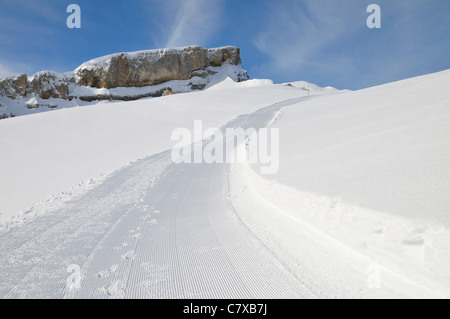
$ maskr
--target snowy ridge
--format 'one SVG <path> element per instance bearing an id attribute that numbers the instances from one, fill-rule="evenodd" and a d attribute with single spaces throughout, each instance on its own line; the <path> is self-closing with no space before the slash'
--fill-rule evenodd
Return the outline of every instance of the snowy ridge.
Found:
<path id="1" fill-rule="evenodd" d="M 98 103 L 100 101 L 131 101 L 151 97 L 159 97 L 171 94 L 185 93 L 202 90 L 211 83 L 217 83 L 228 77 L 238 82 L 248 80 L 247 72 L 242 68 L 239 48 L 230 46 L 208 49 L 197 46 L 118 53 L 90 60 L 79 66 L 76 70 L 62 74 L 51 71 L 44 71 L 38 72 L 29 78 L 25 74 L 10 77 L 0 80 L 0 118 L 5 118 L 76 106 L 81 106 Z"/>
<path id="2" fill-rule="evenodd" d="M 187 93 L 192 92 L 199 91 L 211 85 L 219 83 L 222 79 L 227 78 L 233 81 L 238 81 L 242 80 L 242 67 L 228 64 L 218 67 L 209 67 L 206 71 L 212 73 L 207 77 L 200 77 L 196 76 L 188 80 L 173 80 L 157 85 L 141 87 L 121 87 L 108 89 L 104 88 L 96 88 L 85 86 L 79 86 L 73 81 L 74 73 L 70 72 L 64 74 L 48 71 L 43 71 L 33 75 L 30 79 L 32 80 L 38 76 L 50 74 L 56 77 L 58 81 L 50 83 L 42 88 L 44 90 L 52 89 L 57 85 L 64 83 L 68 83 L 68 93 L 69 99 L 53 98 L 44 99 L 34 94 L 14 99 L 10 99 L 0 95 L 0 115 L 5 114 L 8 118 L 11 113 L 15 116 L 28 115 L 66 108 L 84 106 L 94 105 L 98 103 L 114 103 L 122 101 L 132 101 L 146 98 L 159 97 L 170 89 L 173 94 Z"/>
<path id="3" fill-rule="evenodd" d="M 186 52 L 193 49 L 204 49 L 200 46 L 193 45 L 189 46 L 171 48 L 167 48 L 148 50 L 143 50 L 131 52 L 123 52 L 111 54 L 96 58 L 88 61 L 82 64 L 74 70 L 75 75 L 82 70 L 90 70 L 103 67 L 107 67 L 111 62 L 112 58 L 123 55 L 129 59 L 140 60 L 146 59 L 150 59 L 157 60 L 162 56 L 166 54 L 171 54 L 180 53 Z M 208 53 L 209 52 L 213 53 L 225 49 L 238 49 L 233 46 L 224 46 L 220 47 L 208 49 Z"/>
<path id="4" fill-rule="evenodd" d="M 350 90 L 339 90 L 335 88 L 330 86 L 324 87 L 319 87 L 318 85 L 304 81 L 295 81 L 293 82 L 289 82 L 281 84 L 301 89 L 310 92 L 310 94 L 318 95 L 323 94 L 331 94 L 339 92 L 345 92 Z"/>

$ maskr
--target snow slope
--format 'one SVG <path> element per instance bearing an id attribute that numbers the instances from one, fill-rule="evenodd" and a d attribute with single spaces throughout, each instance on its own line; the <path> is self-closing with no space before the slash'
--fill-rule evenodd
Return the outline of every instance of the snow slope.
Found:
<path id="1" fill-rule="evenodd" d="M 46 210 L 50 203 L 34 205 L 52 196 L 49 200 L 66 199 L 101 180 L 100 176 L 114 171 L 131 162 L 170 149 L 173 145 L 171 134 L 175 128 L 184 127 L 193 130 L 194 120 L 202 119 L 205 127 L 219 127 L 241 114 L 251 112 L 275 102 L 304 95 L 304 92 L 293 88 L 271 85 L 240 89 L 233 88 L 189 93 L 130 102 L 104 103 L 82 107 L 67 108 L 44 113 L 7 119 L 0 121 L 0 195 L 0 222 L 5 222 L 23 210 L 32 216 L 42 205 Z"/>
<path id="2" fill-rule="evenodd" d="M 370 297 L 373 293 L 356 275 L 374 272 L 381 277 L 382 288 L 379 292 L 406 295 L 410 297 L 450 297 L 450 291 L 450 135 L 450 70 L 354 92 L 317 97 L 283 108 L 274 125 L 280 129 L 280 171 L 274 176 L 260 176 L 258 166 L 233 166 L 231 181 L 233 203 L 245 223 L 276 252 L 293 272 L 303 272 L 317 291 L 328 293 L 327 287 L 320 287 L 321 281 L 341 287 L 340 295 Z M 347 272 L 339 273 L 340 259 L 350 254 L 357 254 L 357 259 L 349 257 L 355 269 L 355 275 L 349 277 Z M 334 264 L 311 262 L 319 257 L 326 247 Z M 321 233 L 323 238 L 319 239 L 310 232 Z M 318 264 L 323 269 L 317 273 Z M 359 289 L 351 289 L 352 284 Z"/>
<path id="3" fill-rule="evenodd" d="M 272 253 L 240 220 L 230 203 L 227 164 L 174 165 L 169 150 L 135 162 L 113 173 L 97 185 L 92 186 L 79 196 L 69 196 L 70 200 L 56 207 L 47 202 L 48 211 L 33 218 L 23 218 L 20 225 L 15 224 L 0 228 L 0 298 L 305 298 L 314 296 L 307 287 L 277 260 Z M 212 94 L 192 95 L 159 101 L 169 113 L 160 112 L 153 124 L 165 118 L 165 125 L 178 125 L 178 121 L 189 122 L 200 114 L 207 124 L 218 126 L 232 113 L 259 107 L 251 104 L 245 110 L 242 103 L 268 103 L 269 96 L 262 92 L 271 93 L 269 99 L 282 100 L 288 96 L 299 96 L 299 90 L 276 86 L 241 90 L 232 89 L 212 90 Z M 280 106 L 296 102 L 295 98 L 249 115 L 236 117 L 226 127 L 247 126 L 247 119 L 260 126 L 271 119 Z M 101 145 L 102 139 L 92 139 L 101 152 L 86 154 L 87 159 L 77 154 L 77 160 L 88 163 L 94 155 L 106 162 L 105 152 L 114 152 L 111 145 Z M 123 119 L 111 110 L 101 109 L 102 114 L 113 113 L 118 121 Z M 126 126 L 131 131 L 137 128 L 136 120 Z M 209 109 L 208 103 L 214 103 L 222 109 Z M 58 146 L 69 149 L 72 145 L 59 142 Z M 164 144 L 164 135 L 154 136 Z M 174 111 L 183 118 L 174 120 Z M 226 108 L 217 101 L 221 97 L 221 103 L 229 103 Z M 137 111 L 127 104 L 127 111 Z M 131 133 L 122 131 L 129 139 Z M 59 174 L 52 180 L 62 179 Z M 150 122 L 150 115 L 143 120 Z M 57 111 L 45 115 L 62 113 Z M 100 135 L 91 131 L 91 135 Z"/>
<path id="4" fill-rule="evenodd" d="M 130 102 L 73 108 L 0 121 L 0 185 L 2 221 L 7 223 L 0 227 L 0 297 L 95 298 L 302 298 L 450 298 L 449 167 L 449 142 L 450 70 L 355 92 L 341 92 L 330 89 L 316 89 L 318 95 L 311 96 L 301 87 L 273 84 L 265 79 L 238 85 L 226 78 L 201 92 Z M 174 144 L 170 139 L 173 128 L 184 127 L 192 130 L 194 120 L 202 119 L 205 127 L 274 127 L 280 129 L 280 171 L 272 176 L 260 176 L 258 164 L 173 165 L 168 151 Z M 79 265 L 82 285 L 77 290 L 67 290 L 68 265 Z M 10 220 L 20 210 L 26 211 Z"/>
<path id="5" fill-rule="evenodd" d="M 314 296 L 306 286 L 280 263 L 261 241 L 257 239 L 239 219 L 230 202 L 228 188 L 228 168 L 226 164 L 172 164 L 170 150 L 136 162 L 114 173 L 84 195 L 73 199 L 62 207 L 49 212 L 18 227 L 0 230 L 0 298 L 220 298 L 305 298 Z M 242 117 L 238 117 L 228 125 L 242 125 Z M 257 115 L 271 116 L 271 112 Z"/>

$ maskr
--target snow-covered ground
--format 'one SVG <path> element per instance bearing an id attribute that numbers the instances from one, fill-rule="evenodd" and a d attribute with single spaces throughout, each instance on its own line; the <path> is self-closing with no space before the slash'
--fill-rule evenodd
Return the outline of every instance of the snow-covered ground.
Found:
<path id="1" fill-rule="evenodd" d="M 42 161 L 38 161 L 43 178 L 50 175 L 53 182 L 60 182 L 56 186 L 24 176 L 25 181 L 36 182 L 25 192 L 15 192 L 16 201 L 24 200 L 43 185 L 51 192 L 51 186 L 62 189 L 65 180 L 74 181 L 84 172 L 87 176 L 103 171 L 111 164 L 121 165 L 127 156 L 139 156 L 138 151 L 157 154 L 137 161 L 105 177 L 97 185 L 95 180 L 80 186 L 76 192 L 39 205 L 0 228 L 0 298 L 262 298 L 297 298 L 313 296 L 239 220 L 228 199 L 227 165 L 173 165 L 169 151 L 161 152 L 171 147 L 170 134 L 171 128 L 192 126 L 195 119 L 203 119 L 205 125 L 220 126 L 246 112 L 252 112 L 269 103 L 300 96 L 304 93 L 292 88 L 267 85 L 262 81 L 259 86 L 254 82 L 251 88 L 227 88 L 126 104 L 117 109 L 115 104 L 64 110 L 5 120 L 5 124 L 28 119 L 33 126 L 49 117 L 49 121 L 68 119 L 53 147 L 63 148 L 64 161 L 47 163 L 50 150 L 39 152 Z M 89 131 L 72 132 L 86 121 L 95 114 Z M 67 280 L 75 276 L 81 281 L 78 289 L 68 289 Z M 83 140 L 75 152 L 69 152 L 81 136 Z M 96 109 L 93 114 L 74 115 Z M 37 146 L 32 152 L 37 153 L 41 146 Z"/>
<path id="2" fill-rule="evenodd" d="M 22 211 L 33 214 L 33 206 L 45 207 L 49 205 L 36 204 L 49 198 L 54 202 L 58 197 L 67 198 L 68 192 L 78 193 L 84 188 L 99 180 L 101 176 L 112 172 L 131 162 L 169 149 L 174 146 L 170 136 L 174 129 L 182 127 L 193 130 L 194 120 L 203 120 L 204 127 L 219 127 L 241 114 L 245 114 L 279 101 L 304 95 L 304 92 L 296 89 L 253 81 L 253 88 L 238 88 L 244 84 L 236 83 L 237 88 L 230 87 L 226 89 L 214 90 L 214 86 L 203 92 L 180 94 L 159 98 L 152 98 L 129 102 L 105 103 L 65 109 L 2 120 L 0 124 L 0 195 L 0 223 L 8 220 Z"/>
<path id="3" fill-rule="evenodd" d="M 450 297 L 450 291 L 450 182 L 450 148 L 448 144 L 450 113 L 450 70 L 355 92 L 316 87 L 299 81 L 275 86 L 269 79 L 237 83 L 225 78 L 210 85 L 205 91 L 130 102 L 106 103 L 14 118 L 0 121 L 0 214 L 0 252 L 0 297 L 115 298 L 229 298 L 309 298 Z M 258 165 L 242 164 L 173 164 L 170 157 L 172 130 L 181 127 L 193 129 L 194 120 L 203 120 L 204 127 L 262 127 L 269 125 L 280 129 L 280 171 L 275 175 L 259 175 Z M 69 264 L 80 267 L 80 288 L 73 290 L 66 288 Z"/>
<path id="4" fill-rule="evenodd" d="M 447 87 L 450 82 L 450 70 L 438 73 L 359 91 L 314 98 L 282 109 L 273 127 L 280 128 L 280 170 L 276 175 L 262 177 L 258 175 L 259 169 L 248 165 L 233 167 L 231 177 L 232 194 L 236 208 L 251 229 L 261 236 L 295 272 L 303 272 L 319 292 L 331 293 L 326 285 L 333 283 L 347 296 L 373 296 L 374 291 L 366 288 L 365 277 L 372 272 L 379 273 L 383 287 L 378 293 L 407 295 L 412 297 L 435 296 L 450 296 L 450 195 L 450 92 Z M 340 261 L 344 265 L 352 262 L 356 272 L 349 277 L 347 272 L 340 272 Z M 321 262 L 317 262 L 321 251 L 329 253 Z M 312 232 L 324 235 L 314 242 Z M 329 264 L 325 262 L 331 255 L 333 262 Z M 356 255 L 357 259 L 349 257 L 348 253 Z"/>

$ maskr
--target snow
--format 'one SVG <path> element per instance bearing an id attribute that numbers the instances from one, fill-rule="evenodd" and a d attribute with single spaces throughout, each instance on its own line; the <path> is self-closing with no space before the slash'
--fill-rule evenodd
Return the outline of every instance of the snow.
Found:
<path id="1" fill-rule="evenodd" d="M 450 78 L 450 71 L 439 73 L 355 92 L 317 98 L 283 110 L 283 114 L 277 123 L 283 137 L 281 144 L 281 169 L 274 179 L 300 189 L 334 197 L 339 196 L 345 201 L 377 210 L 411 218 L 433 219 L 437 223 L 450 226 L 449 211 L 450 197 L 444 195 L 450 192 L 450 168 L 447 164 L 450 157 L 450 146 L 447 139 L 450 134 L 450 92 L 447 88 Z"/>
<path id="2" fill-rule="evenodd" d="M 0 297 L 99 298 L 450 298 L 450 166 L 449 124 L 450 118 L 450 70 L 354 92 L 319 87 L 305 82 L 274 84 L 268 79 L 234 83 L 231 70 L 224 72 L 204 91 L 129 102 L 100 103 L 86 107 L 73 107 L 0 121 L 0 224 Z M 172 130 L 182 127 L 193 131 L 194 121 L 202 119 L 204 127 L 271 127 L 280 129 L 280 169 L 275 175 L 260 175 L 259 164 L 173 165 L 170 156 Z M 64 288 L 69 264 L 81 265 L 81 289 L 69 290 Z"/>
<path id="3" fill-rule="evenodd" d="M 346 91 L 350 91 L 348 90 L 339 90 L 335 88 L 330 86 L 324 87 L 320 87 L 315 84 L 306 82 L 307 81 L 295 81 L 293 82 L 284 83 L 281 85 L 285 85 L 301 89 L 307 91 L 307 93 L 309 89 L 310 94 L 318 95 L 325 94 L 331 94 Z"/>
<path id="4" fill-rule="evenodd" d="M 13 75 L 9 75 L 2 77 L 0 77 L 0 81 L 9 80 L 17 80 L 19 78 L 20 74 L 11 74 Z"/>
<path id="5" fill-rule="evenodd" d="M 343 286 L 342 294 L 355 297 L 355 292 L 363 288 L 361 296 L 372 297 L 374 292 L 359 284 L 356 273 L 364 273 L 372 265 L 381 272 L 383 286 L 374 296 L 450 297 L 450 196 L 450 146 L 447 141 L 450 134 L 450 92 L 448 88 L 450 74 L 449 70 L 442 72 L 354 92 L 317 97 L 283 108 L 273 126 L 280 129 L 280 171 L 273 176 L 260 176 L 258 166 L 234 167 L 231 175 L 232 197 L 236 208 L 250 229 L 260 236 L 296 271 L 311 272 L 306 278 L 313 278 L 311 285 L 320 282 L 324 276 L 329 276 L 325 282 Z M 349 277 L 346 271 L 341 273 L 337 270 L 349 247 L 355 256 L 346 259 L 354 261 L 355 275 Z M 305 242 L 311 247 L 323 246 L 336 247 L 327 252 L 334 257 L 332 267 L 326 266 L 326 256 L 320 261 L 320 249 L 307 250 Z M 311 229 L 320 234 L 305 236 Z M 308 259 L 319 259 L 317 263 L 307 264 Z M 318 264 L 323 269 L 316 274 Z"/>
<path id="6" fill-rule="evenodd" d="M 251 112 L 262 106 L 299 95 L 297 91 L 287 88 L 271 87 L 257 87 L 244 90 L 226 89 L 218 91 L 185 93 L 161 98 L 149 98 L 131 102 L 101 103 L 84 107 L 61 108 L 54 111 L 7 119 L 0 121 L 0 177 L 0 191 L 2 198 L 0 205 L 0 222 L 4 222 L 22 211 L 29 211 L 31 206 L 61 192 L 67 192 L 80 183 L 109 173 L 139 159 L 170 149 L 173 145 L 171 138 L 172 130 L 179 127 L 193 128 L 194 120 L 202 119 L 205 127 L 219 127 L 242 113 Z"/>
<path id="7" fill-rule="evenodd" d="M 211 90 L 223 89 L 240 88 L 258 87 L 265 86 L 270 86 L 274 84 L 275 83 L 271 80 L 261 79 L 255 79 L 249 80 L 242 82 L 237 82 L 231 78 L 227 76 L 224 80 L 210 83 L 207 87 L 206 89 Z"/>
<path id="8" fill-rule="evenodd" d="M 54 77 L 56 81 L 55 84 L 58 84 L 62 82 L 66 81 L 72 77 L 73 77 L 73 72 L 69 72 L 62 74 L 54 71 L 48 70 L 43 70 L 45 71 L 41 71 L 34 74 L 30 77 L 28 79 L 29 82 L 31 82 L 36 78 L 38 78 L 44 76 Z"/>

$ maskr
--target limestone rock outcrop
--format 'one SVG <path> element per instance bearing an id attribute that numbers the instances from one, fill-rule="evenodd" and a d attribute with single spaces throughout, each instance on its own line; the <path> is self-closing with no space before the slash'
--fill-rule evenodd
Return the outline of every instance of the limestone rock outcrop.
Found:
<path id="1" fill-rule="evenodd" d="M 156 97 L 199 90 L 203 90 L 211 83 L 229 77 L 238 82 L 249 80 L 248 76 L 242 65 L 239 48 L 231 46 L 209 49 L 198 46 L 190 46 L 185 48 L 163 49 L 113 54 L 85 62 L 73 71 L 62 74 L 51 71 L 45 71 L 39 72 L 28 78 L 26 74 L 22 74 L 0 79 L 0 102 L 2 106 L 0 110 L 0 115 L 22 107 L 32 110 L 39 108 L 55 108 L 76 105 L 80 101 L 84 103 L 105 100 L 116 100 L 129 101 L 149 97 Z M 23 109 L 18 109 L 19 114 L 24 113 Z M 76 99 L 74 103 L 65 102 Z"/>
<path id="2" fill-rule="evenodd" d="M 241 65 L 240 50 L 236 47 L 226 47 L 214 49 L 206 49 L 197 46 L 185 47 L 187 48 L 143 51 L 131 53 L 124 53 L 116 54 L 92 60 L 83 64 L 75 70 L 76 83 L 81 86 L 86 86 L 99 88 L 136 87 L 151 86 L 174 80 L 188 80 L 195 76 L 197 71 L 204 70 L 209 67 L 219 67 L 226 63 L 233 65 Z"/>
<path id="3" fill-rule="evenodd" d="M 28 93 L 33 94 L 33 93 L 43 99 L 55 98 L 68 99 L 69 93 L 69 86 L 70 78 L 55 72 L 49 71 L 43 71 L 37 73 L 31 77 L 28 89 Z"/>
<path id="4" fill-rule="evenodd" d="M 26 74 L 21 74 L 14 76 L 5 78 L 0 81 L 0 95 L 2 95 L 13 99 L 19 96 L 25 96 L 27 92 L 27 82 L 28 82 Z"/>

